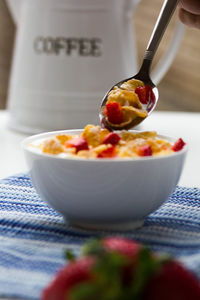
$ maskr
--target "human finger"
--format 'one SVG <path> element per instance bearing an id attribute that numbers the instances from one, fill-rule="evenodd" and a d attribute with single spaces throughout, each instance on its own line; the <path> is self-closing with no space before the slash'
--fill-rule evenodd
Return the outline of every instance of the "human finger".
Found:
<path id="1" fill-rule="evenodd" d="M 180 0 L 179 2 L 179 6 L 185 10 L 191 13 L 196 15 L 200 15 L 200 0 Z"/>
<path id="2" fill-rule="evenodd" d="M 179 12 L 179 17 L 182 23 L 190 27 L 191 27 L 195 28 L 200 29 L 200 15 L 194 14 L 187 11 L 183 9 L 180 9 Z"/>

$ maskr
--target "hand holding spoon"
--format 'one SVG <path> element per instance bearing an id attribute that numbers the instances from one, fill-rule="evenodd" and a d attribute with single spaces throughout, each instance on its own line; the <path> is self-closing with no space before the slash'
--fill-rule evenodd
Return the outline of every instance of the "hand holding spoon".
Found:
<path id="1" fill-rule="evenodd" d="M 178 0 L 165 0 L 165 1 L 162 7 L 156 23 L 151 36 L 147 47 L 145 53 L 141 68 L 138 73 L 134 76 L 127 79 L 121 81 L 116 84 L 107 92 L 102 101 L 101 106 L 100 114 L 99 115 L 102 126 L 106 127 L 112 130 L 116 130 L 129 129 L 137 125 L 143 121 L 146 117 L 137 116 L 129 121 L 121 124 L 112 124 L 108 122 L 107 118 L 104 113 L 104 109 L 106 105 L 108 99 L 108 95 L 114 88 L 119 87 L 123 84 L 130 80 L 135 79 L 139 80 L 143 82 L 145 86 L 150 86 L 154 94 L 154 97 L 149 97 L 148 103 L 142 108 L 147 112 L 147 116 L 153 111 L 157 103 L 159 96 L 158 89 L 152 81 L 150 75 L 150 68 L 154 57 L 161 40 L 169 22 L 178 3 Z"/>

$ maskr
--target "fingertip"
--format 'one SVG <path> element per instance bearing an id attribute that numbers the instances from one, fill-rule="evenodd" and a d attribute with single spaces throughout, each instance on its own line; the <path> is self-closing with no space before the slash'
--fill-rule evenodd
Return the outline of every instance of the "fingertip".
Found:
<path id="1" fill-rule="evenodd" d="M 186 17 L 186 13 L 185 15 L 186 11 L 184 9 L 180 8 L 179 11 L 179 18 L 182 23 L 186 25 L 188 24 L 186 24 L 187 22 Z"/>
<path id="2" fill-rule="evenodd" d="M 200 29 L 200 15 L 196 15 L 191 13 L 187 11 L 182 8 L 180 8 L 179 11 L 179 18 L 182 23 L 189 27 L 194 28 Z"/>
<path id="3" fill-rule="evenodd" d="M 198 0 L 180 0 L 178 6 L 179 4 L 179 7 L 184 9 L 184 10 L 196 15 L 199 15 L 200 13 L 200 1 Z"/>

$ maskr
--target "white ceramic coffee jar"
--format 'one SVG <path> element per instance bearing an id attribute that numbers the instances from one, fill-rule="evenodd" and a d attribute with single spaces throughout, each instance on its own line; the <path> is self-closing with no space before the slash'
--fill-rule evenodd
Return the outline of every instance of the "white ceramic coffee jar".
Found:
<path id="1" fill-rule="evenodd" d="M 18 8 L 17 33 L 9 90 L 8 107 L 10 114 L 9 127 L 29 133 L 72 128 L 81 128 L 88 123 L 99 123 L 98 112 L 101 100 L 108 89 L 116 82 L 131 75 L 135 74 L 138 68 L 137 61 L 137 48 L 135 44 L 135 36 L 133 26 L 133 13 L 138 0 L 22 0 Z"/>

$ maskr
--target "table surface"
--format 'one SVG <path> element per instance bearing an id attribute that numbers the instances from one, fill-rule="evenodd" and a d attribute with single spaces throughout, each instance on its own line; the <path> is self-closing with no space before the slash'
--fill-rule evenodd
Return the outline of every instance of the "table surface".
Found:
<path id="1" fill-rule="evenodd" d="M 181 137 L 187 142 L 189 149 L 182 174 L 179 183 L 180 186 L 195 187 L 200 187 L 200 177 L 199 173 L 200 165 L 200 135 L 198 131 L 200 127 L 200 113 L 167 112 L 161 112 L 155 111 L 140 125 L 139 129 L 144 130 L 155 130 L 161 134 L 173 136 L 178 138 Z M 8 116 L 8 112 L 0 109 L 0 155 L 1 159 L 0 170 L 0 179 L 15 174 L 28 171 L 24 158 L 23 152 L 21 148 L 21 142 L 27 135 L 9 129 L 7 125 Z"/>

